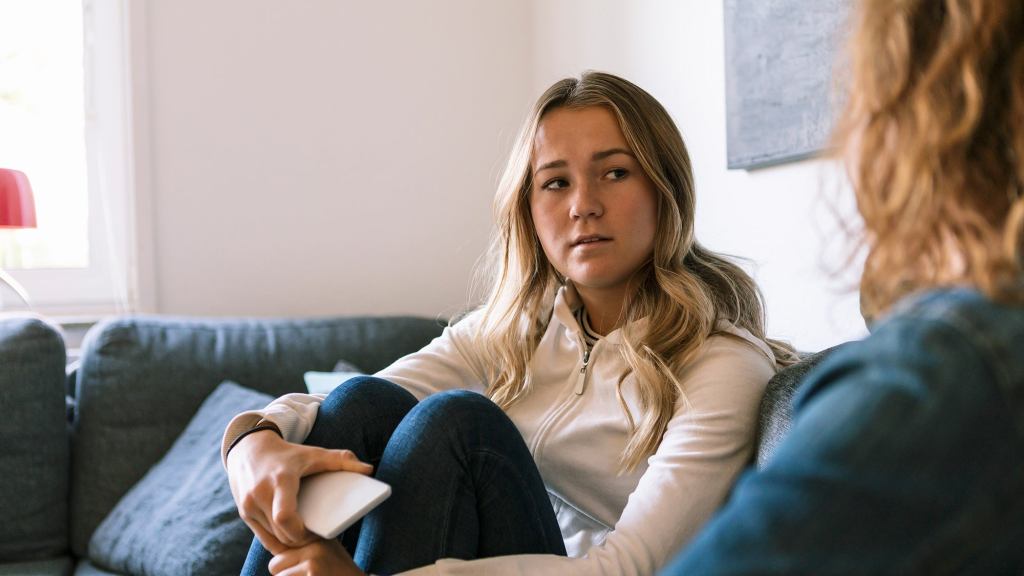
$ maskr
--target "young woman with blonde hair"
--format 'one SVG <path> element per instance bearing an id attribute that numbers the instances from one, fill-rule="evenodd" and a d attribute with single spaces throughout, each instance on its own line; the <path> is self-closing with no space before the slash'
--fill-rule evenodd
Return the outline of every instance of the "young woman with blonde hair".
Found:
<path id="1" fill-rule="evenodd" d="M 796 396 L 793 427 L 766 468 L 741 480 L 729 504 L 666 574 L 973 574 L 1024 574 L 1024 185 L 1024 2 L 1015 0 L 861 0 L 851 47 L 852 74 L 848 106 L 837 134 L 838 154 L 846 160 L 864 226 L 864 241 L 869 251 L 861 283 L 862 309 L 873 322 L 871 337 L 836 351 L 808 376 Z"/>
<path id="2" fill-rule="evenodd" d="M 327 396 L 287 395 L 261 411 L 239 415 L 225 433 L 225 462 L 241 515 L 257 535 L 244 572 L 359 574 L 361 570 L 391 573 L 406 570 L 430 574 L 652 574 L 712 515 L 751 456 L 759 400 L 778 363 L 790 360 L 790 349 L 765 339 L 762 302 L 754 283 L 741 269 L 698 245 L 693 236 L 695 201 L 689 158 L 678 130 L 660 103 L 635 85 L 609 74 L 592 72 L 555 83 L 539 98 L 513 150 L 495 200 L 497 232 L 491 251 L 491 290 L 486 302 L 424 348 L 375 375 L 351 380 Z M 392 485 L 393 495 L 338 543 L 312 539 L 295 515 L 295 497 L 300 477 L 329 468 L 371 473 Z"/>

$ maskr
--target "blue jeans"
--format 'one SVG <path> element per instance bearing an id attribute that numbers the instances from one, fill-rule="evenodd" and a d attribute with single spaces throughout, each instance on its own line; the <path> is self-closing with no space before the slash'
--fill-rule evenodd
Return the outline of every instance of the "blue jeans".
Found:
<path id="1" fill-rule="evenodd" d="M 361 460 L 374 465 L 376 477 L 392 486 L 392 496 L 342 535 L 343 544 L 363 571 L 388 574 L 430 564 L 441 558 L 470 559 L 528 553 L 565 555 L 564 544 L 545 488 L 535 464 L 516 427 L 498 407 L 482 395 L 462 390 L 435 394 L 418 403 L 406 390 L 382 379 L 363 376 L 352 379 L 337 388 L 323 402 L 306 444 L 353 451 Z M 242 571 L 242 575 L 265 575 L 271 556 L 255 538 Z"/>
<path id="2" fill-rule="evenodd" d="M 793 426 L 765 468 L 745 475 L 734 490 L 730 502 L 663 574 L 672 575 L 932 574 L 1024 575 L 1024 308 L 997 305 L 969 290 L 935 292 L 904 304 L 864 340 L 837 350 L 809 374 L 795 397 Z"/>

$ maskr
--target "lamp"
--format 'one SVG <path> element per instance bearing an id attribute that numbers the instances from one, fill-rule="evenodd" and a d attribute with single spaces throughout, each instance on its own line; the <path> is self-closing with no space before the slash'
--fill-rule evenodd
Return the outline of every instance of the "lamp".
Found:
<path id="1" fill-rule="evenodd" d="M 28 179 L 24 173 L 15 170 L 0 168 L 0 229 L 17 228 L 36 228 L 36 217 L 32 191 Z M 0 267 L 0 281 L 8 285 L 28 305 L 29 299 L 23 287 Z"/>

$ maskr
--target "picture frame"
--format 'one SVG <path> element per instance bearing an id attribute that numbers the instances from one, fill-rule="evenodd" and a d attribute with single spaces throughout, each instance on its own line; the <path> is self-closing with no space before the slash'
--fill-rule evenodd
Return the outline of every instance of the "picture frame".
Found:
<path id="1" fill-rule="evenodd" d="M 850 0 L 724 0 L 727 149 L 728 169 L 754 169 L 813 157 L 825 148 L 840 103 L 835 82 L 836 59 L 845 41 L 845 31 L 850 5 Z"/>

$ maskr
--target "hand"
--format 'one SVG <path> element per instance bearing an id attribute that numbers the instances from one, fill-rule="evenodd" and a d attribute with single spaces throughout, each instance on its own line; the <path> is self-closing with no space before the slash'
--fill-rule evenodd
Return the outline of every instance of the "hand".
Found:
<path id="1" fill-rule="evenodd" d="M 270 429 L 250 434 L 237 443 L 227 456 L 227 468 L 231 490 L 240 515 L 268 551 L 275 555 L 313 542 L 318 538 L 306 530 L 297 512 L 297 496 L 301 477 L 325 471 L 346 470 L 370 475 L 373 466 L 360 462 L 350 450 L 333 450 L 290 443 Z"/>
<path id="2" fill-rule="evenodd" d="M 268 567 L 272 575 L 278 576 L 317 576 L 324 575 L 335 576 L 364 575 L 363 571 L 356 565 L 342 545 L 336 540 L 318 540 L 299 548 L 290 549 L 274 556 Z"/>

